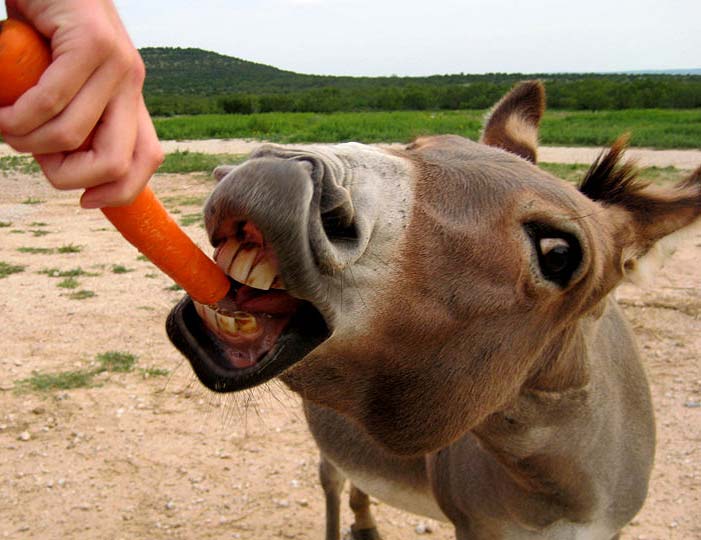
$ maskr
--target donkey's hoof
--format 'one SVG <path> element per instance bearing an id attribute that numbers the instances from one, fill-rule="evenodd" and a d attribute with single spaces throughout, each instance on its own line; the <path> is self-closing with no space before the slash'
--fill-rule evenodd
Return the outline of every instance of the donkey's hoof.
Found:
<path id="1" fill-rule="evenodd" d="M 351 527 L 351 536 L 352 540 L 382 540 L 381 536 L 375 527 L 367 529 L 357 529 L 353 524 Z"/>

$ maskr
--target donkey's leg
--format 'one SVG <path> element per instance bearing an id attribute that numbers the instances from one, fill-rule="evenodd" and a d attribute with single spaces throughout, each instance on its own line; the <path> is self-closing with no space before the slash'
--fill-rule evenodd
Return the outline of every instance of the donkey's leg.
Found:
<path id="1" fill-rule="evenodd" d="M 345 478 L 341 472 L 322 455 L 321 455 L 319 471 L 320 482 L 325 495 L 326 511 L 326 540 L 340 540 L 340 496 L 345 483 Z"/>
<path id="2" fill-rule="evenodd" d="M 353 485 L 351 485 L 350 498 L 350 506 L 354 515 L 354 523 L 351 528 L 352 536 L 353 540 L 382 540 L 377 530 L 376 523 L 372 515 L 370 508 L 370 499 L 368 495 Z"/>

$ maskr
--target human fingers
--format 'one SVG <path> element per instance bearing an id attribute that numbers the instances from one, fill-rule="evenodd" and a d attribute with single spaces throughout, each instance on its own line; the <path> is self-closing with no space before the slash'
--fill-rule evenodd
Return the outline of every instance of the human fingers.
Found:
<path id="1" fill-rule="evenodd" d="M 123 104 L 129 101 L 133 102 L 131 111 L 122 106 L 117 109 L 128 115 L 127 123 L 136 124 L 134 114 L 144 79 L 144 66 L 135 50 L 135 58 L 129 70 L 119 78 L 115 78 L 112 65 L 101 66 L 81 89 L 69 105 L 57 116 L 33 131 L 23 136 L 5 135 L 5 141 L 17 151 L 44 154 L 75 150 L 79 148 L 109 107 L 115 103 Z M 104 118 L 101 126 L 107 125 Z"/>
<path id="2" fill-rule="evenodd" d="M 163 161 L 164 155 L 152 122 L 142 98 L 140 104 L 138 114 L 138 128 L 134 153 L 128 173 L 122 178 L 114 182 L 87 189 L 81 198 L 81 207 L 86 208 L 99 208 L 107 206 L 123 206 L 133 201 L 156 171 Z"/>
<path id="3" fill-rule="evenodd" d="M 138 115 L 142 100 L 138 85 L 125 84 L 123 91 L 119 92 L 106 109 L 97 128 L 89 151 L 66 154 L 62 152 L 35 156 L 46 177 L 55 188 L 62 190 L 95 187 L 102 184 L 118 181 L 128 173 L 133 157 L 139 124 Z M 136 78 L 143 78 L 143 68 L 131 75 Z"/>

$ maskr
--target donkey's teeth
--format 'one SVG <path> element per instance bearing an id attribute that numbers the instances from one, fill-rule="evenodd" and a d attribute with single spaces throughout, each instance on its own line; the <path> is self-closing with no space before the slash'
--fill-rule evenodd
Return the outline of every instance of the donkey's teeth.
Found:
<path id="1" fill-rule="evenodd" d="M 232 263 L 240 248 L 240 242 L 235 238 L 230 238 L 215 251 L 215 260 L 225 273 L 229 272 Z"/>
<path id="2" fill-rule="evenodd" d="M 231 264 L 228 273 L 229 276 L 241 283 L 246 283 L 254 263 L 259 253 L 259 249 L 255 248 L 253 249 L 244 249 L 240 250 Z"/>
<path id="3" fill-rule="evenodd" d="M 255 317 L 251 314 L 244 312 L 239 311 L 233 314 L 239 331 L 244 334 L 252 334 L 258 331 L 258 323 Z"/>
<path id="4" fill-rule="evenodd" d="M 222 332 L 233 335 L 237 333 L 239 329 L 238 323 L 236 318 L 217 312 L 216 317 L 218 327 Z"/>
<path id="5" fill-rule="evenodd" d="M 257 289 L 269 290 L 274 282 L 276 277 L 276 269 L 269 259 L 263 259 L 252 269 L 245 284 Z"/>
<path id="6" fill-rule="evenodd" d="M 222 311 L 218 311 L 213 307 L 194 302 L 196 311 L 207 327 L 211 330 L 216 331 L 234 338 L 245 338 L 249 339 L 255 335 L 259 331 L 260 327 L 255 316 L 249 313 L 241 311 L 230 312 Z"/>

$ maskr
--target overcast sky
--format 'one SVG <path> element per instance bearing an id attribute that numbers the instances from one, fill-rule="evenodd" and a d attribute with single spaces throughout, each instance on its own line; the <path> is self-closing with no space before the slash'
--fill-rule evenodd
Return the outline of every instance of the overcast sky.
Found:
<path id="1" fill-rule="evenodd" d="M 166 46 L 197 47 L 302 73 L 357 75 L 423 75 L 441 73 L 604 71 L 701 67 L 701 0 L 474 0 L 236 0 L 115 0 L 137 46 Z"/>

